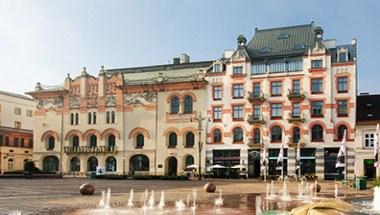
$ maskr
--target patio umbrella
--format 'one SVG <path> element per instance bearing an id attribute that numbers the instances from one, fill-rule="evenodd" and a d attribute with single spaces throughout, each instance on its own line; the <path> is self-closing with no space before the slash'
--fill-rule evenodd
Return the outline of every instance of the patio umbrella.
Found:
<path id="1" fill-rule="evenodd" d="M 220 168 L 218 169 L 223 168 L 227 168 L 221 165 L 217 164 L 215 165 L 213 165 L 208 168 L 215 169 L 217 169 Z"/>
<path id="2" fill-rule="evenodd" d="M 196 169 L 197 167 L 197 165 L 193 164 L 185 167 L 187 168 L 185 169 Z"/>
<path id="3" fill-rule="evenodd" d="M 237 169 L 246 168 L 246 166 L 241 164 L 233 166 L 230 168 Z"/>

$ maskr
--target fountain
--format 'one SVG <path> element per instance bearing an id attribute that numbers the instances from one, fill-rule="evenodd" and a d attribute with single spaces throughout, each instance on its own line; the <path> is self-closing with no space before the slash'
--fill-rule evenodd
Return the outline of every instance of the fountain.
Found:
<path id="1" fill-rule="evenodd" d="M 219 209 L 222 205 L 223 207 L 224 199 L 222 197 L 222 191 L 220 188 L 219 193 L 219 197 L 214 200 L 214 206 L 218 207 Z"/>
<path id="2" fill-rule="evenodd" d="M 303 181 L 302 181 L 298 183 L 298 199 L 300 199 L 300 200 L 304 198 L 303 191 L 304 188 Z"/>
<path id="3" fill-rule="evenodd" d="M 337 198 L 339 198 L 338 187 L 339 186 L 335 183 L 334 197 Z"/>
<path id="4" fill-rule="evenodd" d="M 104 206 L 104 209 L 109 209 L 110 207 L 110 202 L 111 194 L 111 190 L 109 187 L 107 190 L 106 198 Z"/>
<path id="5" fill-rule="evenodd" d="M 133 202 L 134 194 L 134 190 L 132 189 L 131 188 L 129 197 L 128 201 L 127 206 L 129 209 L 130 211 L 131 209 L 134 205 Z"/>
<path id="6" fill-rule="evenodd" d="M 151 195 L 148 201 L 148 207 L 149 209 L 153 209 L 155 205 L 154 195 L 154 191 L 152 189 L 151 194 Z"/>
<path id="7" fill-rule="evenodd" d="M 165 205 L 164 191 L 161 191 L 160 202 L 159 200 L 158 207 L 161 211 L 162 210 L 164 209 Z"/>
<path id="8" fill-rule="evenodd" d="M 197 194 L 195 189 L 193 189 L 193 203 L 191 209 L 194 215 L 196 208 L 196 202 Z"/>
<path id="9" fill-rule="evenodd" d="M 281 193 L 282 191 L 281 200 L 284 201 L 291 201 L 291 198 L 288 192 L 287 187 L 287 183 L 285 180 L 283 183 L 283 187 Z"/>
<path id="10" fill-rule="evenodd" d="M 175 201 L 175 207 L 176 211 L 184 211 L 186 208 L 186 206 L 183 200 L 182 199 L 178 199 L 180 200 Z"/>
<path id="11" fill-rule="evenodd" d="M 100 208 L 104 208 L 105 206 L 105 192 L 103 189 L 102 194 L 102 196 L 100 201 L 99 202 L 99 206 Z"/>
<path id="12" fill-rule="evenodd" d="M 257 196 L 256 199 L 255 207 L 256 213 L 256 215 L 261 215 L 263 213 L 261 208 L 262 204 L 262 200 L 260 196 Z"/>

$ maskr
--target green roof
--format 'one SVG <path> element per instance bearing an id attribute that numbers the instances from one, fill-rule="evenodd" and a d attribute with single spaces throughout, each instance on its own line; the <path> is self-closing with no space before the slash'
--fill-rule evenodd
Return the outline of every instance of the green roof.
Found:
<path id="1" fill-rule="evenodd" d="M 251 57 L 251 58 L 260 57 L 274 56 L 279 55 L 289 55 L 302 54 L 307 52 L 308 48 L 312 47 L 315 40 L 314 28 L 313 24 L 306 24 L 308 25 L 303 25 L 284 27 L 268 29 L 258 30 L 257 29 L 254 36 L 247 46 L 248 51 Z"/>

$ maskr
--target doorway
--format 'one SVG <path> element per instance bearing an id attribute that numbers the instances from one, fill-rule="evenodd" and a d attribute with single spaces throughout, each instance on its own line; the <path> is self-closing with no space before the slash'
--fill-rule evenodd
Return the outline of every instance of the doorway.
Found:
<path id="1" fill-rule="evenodd" d="M 376 167 L 374 167 L 374 160 L 372 159 L 365 159 L 363 160 L 364 164 L 364 174 L 368 179 L 372 179 L 376 177 Z"/>
<path id="2" fill-rule="evenodd" d="M 174 157 L 169 157 L 167 161 L 167 165 L 168 167 L 167 171 L 167 175 L 172 176 L 176 176 L 177 174 L 177 165 L 178 163 L 176 158 Z"/>

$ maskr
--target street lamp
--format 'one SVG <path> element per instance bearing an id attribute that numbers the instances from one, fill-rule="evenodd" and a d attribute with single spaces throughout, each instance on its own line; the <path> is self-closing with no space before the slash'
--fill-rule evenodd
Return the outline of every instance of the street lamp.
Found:
<path id="1" fill-rule="evenodd" d="M 199 163 L 198 170 L 198 174 L 199 172 L 198 179 L 200 180 L 202 179 L 201 172 L 201 157 L 202 147 L 201 134 L 203 127 L 202 129 L 202 124 L 203 120 L 205 120 L 209 118 L 207 117 L 202 117 L 201 111 L 200 113 L 199 111 L 199 116 L 193 119 L 197 121 L 198 121 L 198 146 L 199 154 L 199 158 L 198 165 Z"/>

